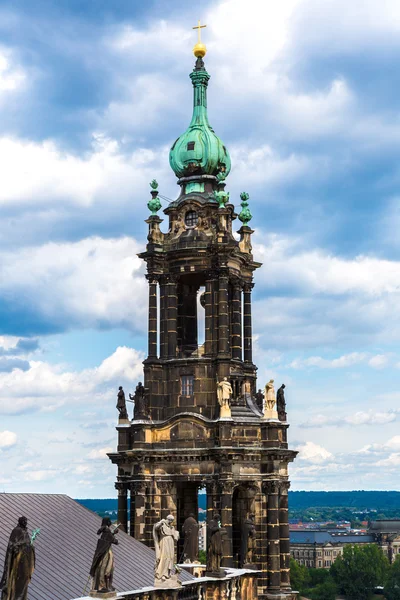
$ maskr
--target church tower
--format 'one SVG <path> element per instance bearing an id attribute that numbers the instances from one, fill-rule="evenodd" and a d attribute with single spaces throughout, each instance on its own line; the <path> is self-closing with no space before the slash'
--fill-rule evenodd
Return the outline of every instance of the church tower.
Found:
<path id="1" fill-rule="evenodd" d="M 263 572 L 259 579 L 259 593 L 265 597 L 291 597 L 289 576 L 288 465 L 297 453 L 288 449 L 286 412 L 276 413 L 273 401 L 264 409 L 256 399 L 257 367 L 253 364 L 252 343 L 252 295 L 254 271 L 262 266 L 252 255 L 249 195 L 242 191 L 239 215 L 225 188 L 231 166 L 230 153 L 209 124 L 207 109 L 207 88 L 210 77 L 204 66 L 205 45 L 195 45 L 196 64 L 190 75 L 194 90 L 193 115 L 188 128 L 174 143 L 170 152 L 170 165 L 178 180 L 180 195 L 163 210 L 168 222 L 161 228 L 162 219 L 156 214 L 161 207 L 157 181 L 152 181 L 146 250 L 139 255 L 146 263 L 149 294 L 148 325 L 148 355 L 144 363 L 144 386 L 136 395 L 135 418 L 131 421 L 119 420 L 117 451 L 108 456 L 117 465 L 118 519 L 135 538 L 151 546 L 153 523 L 172 512 L 179 530 L 189 513 L 197 514 L 199 494 L 206 494 L 207 519 L 218 511 L 225 531 L 222 567 L 241 567 L 240 544 L 243 524 L 250 514 L 255 514 L 256 538 L 254 564 Z M 237 217 L 242 223 L 236 234 L 233 229 Z M 178 546 L 178 562 L 183 548 Z"/>

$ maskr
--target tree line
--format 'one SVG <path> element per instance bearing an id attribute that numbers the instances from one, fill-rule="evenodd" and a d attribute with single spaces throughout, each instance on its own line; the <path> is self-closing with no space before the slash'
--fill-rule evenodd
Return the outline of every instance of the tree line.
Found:
<path id="1" fill-rule="evenodd" d="M 335 600 L 338 593 L 344 595 L 347 600 L 368 600 L 373 597 L 375 589 L 382 588 L 381 593 L 386 600 L 400 600 L 400 555 L 391 565 L 381 548 L 373 544 L 362 546 L 345 546 L 343 555 L 338 557 L 330 569 L 314 569 L 300 565 L 292 558 L 290 564 L 292 588 L 311 600 Z"/>

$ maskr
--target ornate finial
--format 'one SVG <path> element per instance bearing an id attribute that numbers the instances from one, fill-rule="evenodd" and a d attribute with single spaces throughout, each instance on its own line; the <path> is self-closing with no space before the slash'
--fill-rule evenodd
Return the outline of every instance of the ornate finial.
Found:
<path id="1" fill-rule="evenodd" d="M 151 194 L 152 198 L 148 201 L 147 205 L 153 216 L 155 216 L 162 206 L 159 198 L 158 197 L 158 182 L 154 179 L 153 179 L 150 184 L 151 190 Z"/>
<path id="2" fill-rule="evenodd" d="M 249 223 L 252 218 L 252 215 L 248 207 L 249 207 L 249 203 L 248 202 L 249 198 L 249 194 L 243 191 L 240 195 L 241 201 L 242 199 L 241 205 L 242 209 L 238 217 L 239 219 L 243 224 L 245 227 Z"/>
<path id="3" fill-rule="evenodd" d="M 216 177 L 218 184 L 220 184 L 224 182 L 226 178 L 226 175 L 225 171 L 221 171 L 221 170 L 217 173 Z"/>
<path id="4" fill-rule="evenodd" d="M 201 28 L 205 28 L 207 26 L 205 25 L 201 25 L 200 19 L 197 26 L 193 27 L 193 29 L 197 29 L 198 31 L 198 41 L 196 45 L 194 46 L 193 51 L 194 55 L 198 58 L 203 58 L 205 55 L 207 50 L 205 45 L 201 42 Z"/>
<path id="5" fill-rule="evenodd" d="M 218 208 L 224 208 L 227 203 L 229 199 L 229 192 L 225 192 L 224 190 L 220 190 L 218 191 L 214 191 L 214 198 L 218 203 Z"/>

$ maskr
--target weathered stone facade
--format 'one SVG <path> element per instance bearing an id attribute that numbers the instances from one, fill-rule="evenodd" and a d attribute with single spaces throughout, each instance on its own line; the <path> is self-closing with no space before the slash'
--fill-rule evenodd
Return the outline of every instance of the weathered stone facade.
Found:
<path id="1" fill-rule="evenodd" d="M 187 176 L 178 179 L 181 195 L 164 210 L 169 220 L 167 233 L 161 233 L 159 216 L 153 214 L 147 221 L 149 228 L 147 249 L 140 255 L 146 263 L 149 288 L 148 356 L 144 362 L 144 381 L 149 419 L 118 425 L 118 449 L 109 456 L 118 469 L 119 522 L 136 538 L 151 546 L 153 523 L 173 513 L 179 530 L 189 513 L 197 514 L 199 492 L 207 493 L 207 517 L 218 511 L 225 531 L 222 567 L 238 567 L 242 523 L 254 512 L 257 535 L 256 548 L 256 565 L 263 573 L 258 576 L 259 595 L 287 593 L 290 598 L 288 503 L 288 464 L 297 454 L 288 449 L 286 420 L 264 418 L 255 401 L 257 367 L 253 364 L 252 343 L 252 302 L 253 272 L 262 265 L 253 259 L 251 241 L 252 230 L 246 223 L 240 227 L 238 240 L 233 233 L 233 223 L 237 216 L 233 204 L 220 201 L 224 194 L 223 168 L 217 164 L 213 174 L 208 161 L 206 174 L 199 159 L 188 161 Z M 220 418 L 220 407 L 217 400 L 217 383 L 226 377 L 232 385 L 231 418 Z M 194 80 L 195 97 L 205 103 L 205 95 L 196 94 L 196 86 L 206 86 L 208 80 L 204 77 Z M 130 495 L 130 525 L 126 522 Z M 188 154 L 193 150 L 195 144 L 188 141 Z M 204 65 L 197 63 L 195 70 L 204 71 Z M 182 550 L 181 542 L 178 547 L 178 561 Z"/>

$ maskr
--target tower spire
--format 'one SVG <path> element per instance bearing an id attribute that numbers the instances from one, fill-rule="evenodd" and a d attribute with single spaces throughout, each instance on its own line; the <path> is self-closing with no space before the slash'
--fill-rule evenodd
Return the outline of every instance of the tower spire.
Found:
<path id="1" fill-rule="evenodd" d="M 209 123 L 207 109 L 207 88 L 210 75 L 206 70 L 203 59 L 206 53 L 206 46 L 201 42 L 200 31 L 206 25 L 201 25 L 199 20 L 199 25 L 192 29 L 198 29 L 199 42 L 195 45 L 193 51 L 197 59 L 193 70 L 190 75 L 194 90 L 192 118 L 188 128 L 174 143 L 170 152 L 170 165 L 176 176 L 180 178 L 197 175 L 212 175 L 216 177 L 220 172 L 224 173 L 225 177 L 229 174 L 231 166 L 230 156 L 226 148 Z"/>

